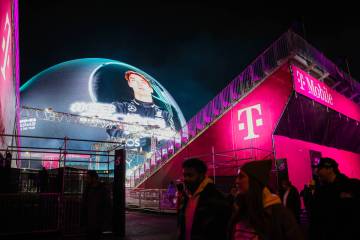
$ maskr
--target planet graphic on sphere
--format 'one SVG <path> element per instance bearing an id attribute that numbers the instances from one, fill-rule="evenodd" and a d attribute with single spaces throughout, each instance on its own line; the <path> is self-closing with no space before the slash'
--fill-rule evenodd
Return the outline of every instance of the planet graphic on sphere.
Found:
<path id="1" fill-rule="evenodd" d="M 186 123 L 185 119 L 177 103 L 166 89 L 155 79 L 144 71 L 125 63 L 113 60 L 100 58 L 86 58 L 73 60 L 58 64 L 43 71 L 33 77 L 21 87 L 21 106 L 42 109 L 50 109 L 57 112 L 70 113 L 79 116 L 94 117 L 135 124 L 156 126 L 169 132 L 179 132 Z M 23 124 L 21 135 L 40 136 L 62 138 L 66 137 L 71 138 L 96 140 L 100 141 L 127 136 L 127 130 L 97 128 L 75 123 L 65 118 L 60 120 L 45 119 L 39 115 L 34 115 L 22 110 L 21 122 L 33 118 L 30 126 Z M 58 140 L 35 141 L 23 138 L 22 145 L 32 147 L 46 147 L 57 148 L 61 146 L 62 142 Z M 131 139 L 141 144 L 141 151 L 150 151 L 147 136 L 136 136 L 140 139 Z M 90 143 L 72 142 L 70 148 L 91 149 Z"/>

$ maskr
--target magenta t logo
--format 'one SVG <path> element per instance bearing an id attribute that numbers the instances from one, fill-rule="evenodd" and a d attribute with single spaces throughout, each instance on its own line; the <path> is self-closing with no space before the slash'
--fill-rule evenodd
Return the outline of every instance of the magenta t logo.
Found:
<path id="1" fill-rule="evenodd" d="M 257 138 L 260 136 L 257 134 L 255 134 L 254 127 L 254 123 L 252 115 L 252 110 L 253 110 L 257 111 L 259 115 L 262 115 L 261 109 L 261 105 L 259 104 L 242 109 L 238 110 L 238 121 L 241 121 L 241 116 L 245 111 L 246 117 L 247 133 L 248 133 L 246 137 L 244 137 L 244 140 L 255 139 L 253 138 Z M 255 120 L 255 125 L 258 126 L 262 126 L 263 124 L 263 122 L 261 118 Z M 239 123 L 239 130 L 241 131 L 245 129 L 245 123 Z"/>
<path id="2" fill-rule="evenodd" d="M 300 88 L 301 90 L 305 90 L 304 86 L 305 86 L 306 83 L 304 79 L 304 75 L 302 74 L 297 70 L 296 69 L 296 74 L 299 85 L 300 83 Z"/>

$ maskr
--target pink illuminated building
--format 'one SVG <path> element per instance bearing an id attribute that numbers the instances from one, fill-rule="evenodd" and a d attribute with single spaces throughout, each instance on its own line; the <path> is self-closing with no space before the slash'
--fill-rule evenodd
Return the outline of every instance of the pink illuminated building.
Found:
<path id="1" fill-rule="evenodd" d="M 18 11 L 18 0 L 1 0 L 0 3 L 0 152 L 3 153 L 9 147 L 19 145 L 19 139 L 12 136 L 17 134 L 19 131 L 19 85 L 20 81 L 19 60 L 19 44 Z M 12 167 L 16 167 L 17 163 L 13 160 Z M 13 154 L 18 154 L 14 152 Z"/>
<path id="2" fill-rule="evenodd" d="M 207 162 L 210 176 L 214 177 L 216 184 L 225 185 L 231 182 L 242 164 L 252 160 L 271 159 L 274 163 L 274 184 L 280 175 L 288 177 L 299 190 L 313 178 L 313 165 L 321 156 L 334 158 L 338 162 L 341 171 L 351 177 L 360 178 L 360 84 L 353 79 L 295 33 L 289 31 L 284 34 L 256 59 L 220 93 L 189 121 L 184 131 L 189 137 L 184 137 L 180 146 L 175 146 L 173 153 L 163 157 L 156 166 L 147 169 L 141 174 L 133 175 L 138 188 L 165 188 L 170 180 L 181 179 L 182 171 L 181 165 L 185 158 L 198 157 Z"/>

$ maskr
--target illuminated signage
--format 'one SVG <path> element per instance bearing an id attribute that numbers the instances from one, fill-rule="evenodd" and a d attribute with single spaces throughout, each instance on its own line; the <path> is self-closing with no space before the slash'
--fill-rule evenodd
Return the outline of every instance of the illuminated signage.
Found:
<path id="1" fill-rule="evenodd" d="M 292 67 L 291 65 L 292 71 L 295 89 L 298 92 L 304 95 L 325 105 L 331 107 L 334 105 L 334 99 L 332 93 L 332 89 L 322 82 L 313 77 L 309 74 L 297 67 L 292 65 Z"/>
<path id="2" fill-rule="evenodd" d="M 103 118 L 108 120 L 119 121 L 119 125 L 121 123 L 136 124 L 144 126 L 152 126 L 160 128 L 166 128 L 166 123 L 164 119 L 159 116 L 152 118 L 141 116 L 140 114 L 130 113 L 124 114 L 116 112 L 116 108 L 113 104 L 109 104 L 86 102 L 76 102 L 70 105 L 70 112 L 83 116 L 92 117 L 98 117 L 102 119 L 91 119 L 91 120 L 96 121 L 102 121 Z M 89 120 L 84 118 L 84 121 Z M 170 130 L 172 129 L 167 129 Z"/>
<path id="3" fill-rule="evenodd" d="M 243 138 L 246 140 L 257 138 L 259 137 L 259 135 L 255 133 L 254 126 L 253 115 L 253 111 L 255 111 L 260 115 L 262 114 L 261 109 L 261 105 L 259 104 L 256 105 L 255 105 L 238 110 L 238 121 L 241 121 L 241 116 L 242 118 L 243 113 L 245 113 L 246 119 L 246 124 L 244 122 L 240 122 L 239 125 L 239 130 L 241 131 L 246 129 L 246 125 L 247 126 L 247 136 Z M 258 126 L 262 126 L 263 124 L 263 120 L 260 118 L 255 120 L 255 125 Z"/>
<path id="4" fill-rule="evenodd" d="M 38 107 L 41 111 L 37 112 L 23 111 L 24 115 L 27 114 L 27 118 L 33 117 L 37 119 L 36 127 L 32 134 L 41 136 L 46 135 L 50 132 L 59 137 L 67 136 L 71 138 L 95 139 L 104 141 L 120 143 L 128 150 L 133 151 L 135 156 L 127 156 L 127 162 L 126 167 L 129 172 L 127 176 L 142 165 L 146 159 L 151 160 L 150 165 L 156 164 L 156 158 L 155 153 L 156 149 L 168 148 L 168 141 L 176 142 L 175 146 L 170 148 L 169 152 L 174 152 L 173 148 L 179 148 L 181 142 L 180 131 L 183 136 L 187 138 L 186 122 L 180 109 L 168 91 L 155 79 L 143 71 L 127 64 L 109 59 L 94 58 L 90 59 L 80 59 L 74 60 L 54 66 L 40 73 L 21 88 L 22 105 L 32 108 Z M 46 107 L 51 107 L 51 109 L 41 110 Z M 42 120 L 51 121 L 43 124 Z M 161 160 L 161 151 L 158 156 Z"/>
<path id="5" fill-rule="evenodd" d="M 28 119 L 21 119 L 20 122 L 20 127 L 21 131 L 32 130 L 34 130 L 36 128 L 36 124 L 37 122 L 36 118 L 30 118 Z"/>
<path id="6" fill-rule="evenodd" d="M 131 148 L 134 147 L 138 147 L 142 146 L 140 144 L 140 139 L 132 139 L 128 138 L 130 139 L 126 139 L 125 144 L 127 145 L 125 146 Z"/>
<path id="7" fill-rule="evenodd" d="M 355 120 L 360 121 L 360 112 L 359 105 L 334 90 L 322 82 L 313 77 L 309 74 L 297 67 L 291 64 L 291 69 L 293 80 L 294 87 L 295 91 L 315 101 L 347 116 Z"/>
<path id="8" fill-rule="evenodd" d="M 115 113 L 116 109 L 114 105 L 110 104 L 106 104 L 89 102 L 75 102 L 70 105 L 70 111 L 74 113 L 76 113 L 83 116 L 96 116 L 102 118 L 108 119 L 111 118 L 113 113 Z"/>

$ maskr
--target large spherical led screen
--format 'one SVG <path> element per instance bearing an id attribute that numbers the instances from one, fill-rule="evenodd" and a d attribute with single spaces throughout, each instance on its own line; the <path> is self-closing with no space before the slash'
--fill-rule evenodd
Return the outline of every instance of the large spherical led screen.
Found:
<path id="1" fill-rule="evenodd" d="M 61 63 L 43 71 L 35 76 L 21 87 L 21 105 L 23 106 L 21 124 L 22 134 L 27 135 L 76 138 L 81 139 L 123 141 L 129 150 L 135 150 L 140 154 L 133 154 L 129 151 L 129 156 L 134 156 L 132 160 L 127 159 L 128 169 L 134 168 L 143 162 L 151 151 L 151 137 L 155 136 L 157 145 L 171 138 L 179 138 L 179 131 L 186 123 L 182 113 L 175 101 L 166 89 L 156 80 L 148 74 L 137 68 L 121 62 L 107 59 L 93 58 L 89 59 L 79 59 Z M 22 139 L 23 144 L 35 147 L 58 147 L 59 141 L 51 140 L 44 142 Z M 97 148 L 96 144 L 89 146 L 83 143 L 73 142 L 72 148 Z M 62 115 L 52 115 L 52 112 L 65 113 Z M 72 119 L 65 114 L 73 114 Z M 101 125 L 105 121 L 106 125 Z"/>

